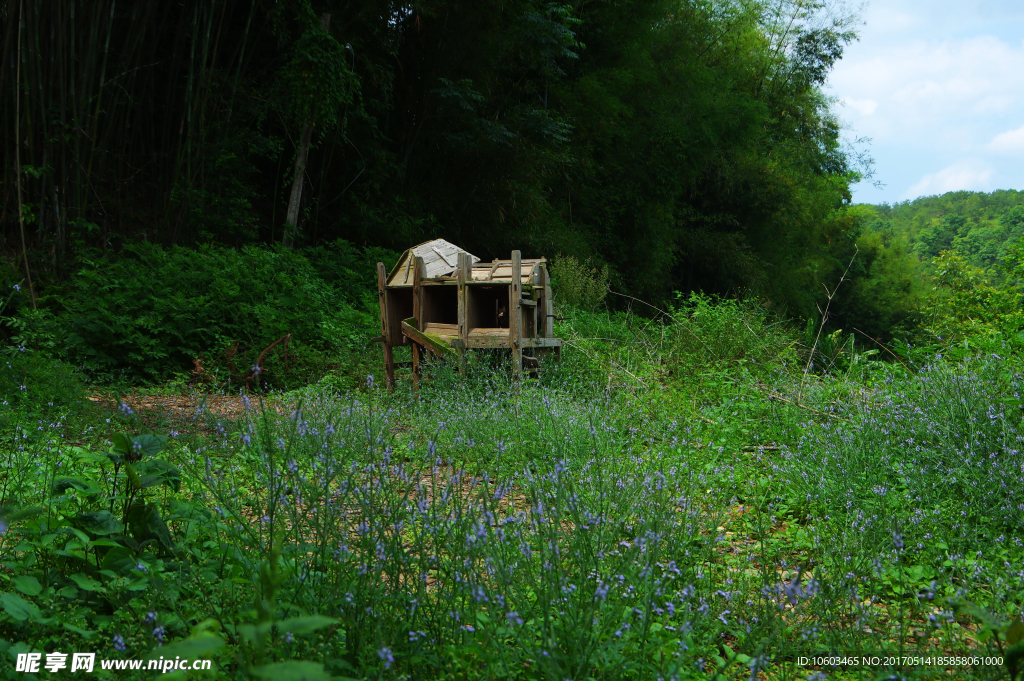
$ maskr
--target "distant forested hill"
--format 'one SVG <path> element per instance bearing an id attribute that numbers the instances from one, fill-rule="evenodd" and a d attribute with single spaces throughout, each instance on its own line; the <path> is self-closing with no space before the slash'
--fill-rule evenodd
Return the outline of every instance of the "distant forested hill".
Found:
<path id="1" fill-rule="evenodd" d="M 970 264 L 983 269 L 992 268 L 1005 253 L 1006 246 L 1019 240 L 1024 233 L 1024 191 L 999 190 L 991 193 L 960 191 L 891 205 L 887 204 L 871 207 L 871 220 L 866 226 L 866 232 L 899 234 L 906 237 L 921 260 L 926 263 L 944 250 L 952 250 L 964 256 Z"/>
<path id="2" fill-rule="evenodd" d="M 992 284 L 1004 284 L 1004 274 L 1000 266 L 1010 246 L 1019 243 L 1024 233 L 1024 191 L 999 190 L 989 193 L 959 191 L 893 204 L 872 205 L 860 204 L 850 207 L 850 214 L 854 218 L 858 252 L 850 271 L 851 277 L 841 288 L 836 302 L 834 323 L 845 328 L 858 328 L 875 337 L 888 337 L 895 328 L 912 326 L 935 287 L 933 260 L 944 250 L 962 256 L 966 264 L 983 272 L 982 277 Z"/>

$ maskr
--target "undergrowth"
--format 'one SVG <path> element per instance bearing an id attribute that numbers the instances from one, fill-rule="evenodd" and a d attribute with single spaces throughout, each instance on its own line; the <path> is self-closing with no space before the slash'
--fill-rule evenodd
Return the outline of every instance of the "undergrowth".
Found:
<path id="1" fill-rule="evenodd" d="M 956 363 L 939 359 L 915 372 L 837 343 L 826 371 L 808 372 L 809 351 L 787 327 L 755 304 L 693 297 L 655 317 L 566 309 L 558 333 L 568 341 L 562 362 L 542 357 L 539 380 L 515 382 L 496 358 L 476 357 L 464 378 L 447 365 L 430 365 L 418 394 L 403 380 L 389 393 L 375 368 L 358 391 L 331 377 L 292 393 L 247 397 L 243 417 L 166 440 L 142 432 L 138 416 L 121 407 L 95 430 L 19 410 L 3 435 L 0 649 L 12 660 L 29 651 L 94 650 L 109 658 L 211 657 L 216 678 L 305 679 L 612 679 L 1007 678 L 1022 648 L 1024 504 L 1018 485 L 1023 466 L 1019 380 L 1008 361 L 995 355 Z M 850 664 L 850 656 L 880 656 L 878 665 Z M 835 655 L 846 662 L 823 667 L 812 660 Z"/>

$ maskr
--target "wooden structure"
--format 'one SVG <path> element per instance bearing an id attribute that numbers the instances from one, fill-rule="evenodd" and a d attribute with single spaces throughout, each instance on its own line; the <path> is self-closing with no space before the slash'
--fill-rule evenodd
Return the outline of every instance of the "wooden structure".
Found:
<path id="1" fill-rule="evenodd" d="M 486 262 L 446 241 L 437 239 L 407 250 L 389 273 L 383 263 L 377 263 L 382 335 L 377 339 L 383 342 L 385 367 L 388 384 L 392 385 L 395 378 L 394 346 L 411 345 L 414 386 L 418 384 L 421 361 L 426 353 L 456 359 L 464 373 L 464 351 L 476 348 L 509 348 L 514 372 L 518 377 L 525 367 L 532 372 L 538 368 L 537 352 L 548 348 L 560 353 L 561 340 L 553 337 L 552 295 L 546 259 L 522 259 L 519 251 L 513 251 L 510 259 Z"/>

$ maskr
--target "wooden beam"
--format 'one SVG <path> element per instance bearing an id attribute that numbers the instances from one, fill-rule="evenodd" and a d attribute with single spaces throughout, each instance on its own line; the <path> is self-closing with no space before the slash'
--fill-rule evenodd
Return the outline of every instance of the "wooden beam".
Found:
<path id="1" fill-rule="evenodd" d="M 509 310 L 509 344 L 512 351 L 513 374 L 516 379 L 522 375 L 522 349 L 521 345 L 522 335 L 522 307 L 521 302 L 522 286 L 521 263 L 521 252 L 516 250 L 512 252 L 512 271 L 511 284 L 509 288 L 510 301 Z"/>
<path id="2" fill-rule="evenodd" d="M 414 342 L 414 348 L 419 346 L 439 357 L 446 358 L 451 358 L 455 355 L 455 351 L 443 337 L 421 331 L 416 327 L 420 326 L 415 318 L 409 318 L 402 321 L 402 332 Z"/>
<path id="3" fill-rule="evenodd" d="M 412 255 L 411 250 L 409 255 L 413 257 L 413 322 L 421 318 L 423 305 L 422 296 L 422 287 L 421 283 L 424 267 L 422 258 Z M 413 387 L 414 392 L 418 392 L 421 370 L 420 363 L 421 359 L 420 354 L 420 346 L 414 341 L 412 345 L 412 357 L 413 369 L 412 373 Z M 406 322 L 402 322 L 403 334 L 409 336 L 405 332 Z"/>
<path id="4" fill-rule="evenodd" d="M 435 246 L 431 245 L 431 249 L 449 266 L 454 267 L 458 265 L 452 263 L 447 256 L 443 253 Z M 462 255 L 462 251 L 458 254 Z"/>
<path id="5" fill-rule="evenodd" d="M 457 314 L 458 330 L 458 338 L 463 341 L 468 340 L 468 306 L 466 281 L 472 278 L 472 262 L 468 253 L 460 251 L 457 257 L 456 271 L 458 286 L 458 310 Z M 457 349 L 458 357 L 459 373 L 464 376 L 466 372 L 464 349 L 461 347 Z"/>

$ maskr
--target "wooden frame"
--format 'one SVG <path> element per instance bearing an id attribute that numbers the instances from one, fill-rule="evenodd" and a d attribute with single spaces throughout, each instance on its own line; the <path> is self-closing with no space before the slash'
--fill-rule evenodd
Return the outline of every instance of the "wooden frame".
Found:
<path id="1" fill-rule="evenodd" d="M 418 389 L 422 362 L 427 353 L 457 361 L 460 373 L 465 373 L 466 352 L 473 349 L 509 349 L 513 373 L 518 379 L 526 367 L 535 376 L 540 364 L 535 356 L 524 355 L 524 350 L 535 355 L 539 350 L 550 349 L 560 355 L 562 340 L 553 336 L 553 304 L 546 258 L 523 260 L 520 251 L 512 251 L 510 259 L 483 263 L 467 252 L 443 240 L 435 240 L 407 250 L 390 274 L 382 263 L 378 263 L 378 293 L 381 315 L 381 337 L 387 386 L 393 387 L 395 379 L 394 345 L 411 345 L 413 387 Z"/>

